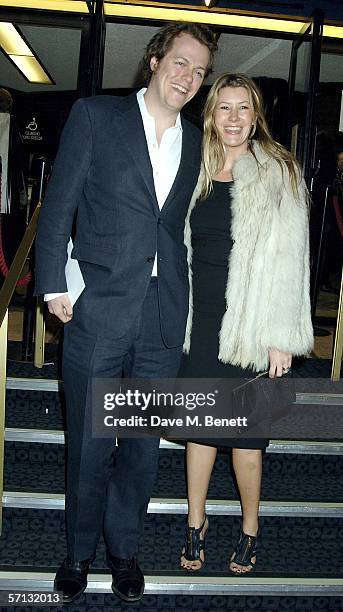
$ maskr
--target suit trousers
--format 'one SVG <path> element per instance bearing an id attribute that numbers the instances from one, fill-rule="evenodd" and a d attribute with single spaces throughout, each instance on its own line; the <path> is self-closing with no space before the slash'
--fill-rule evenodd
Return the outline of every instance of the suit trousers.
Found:
<path id="1" fill-rule="evenodd" d="M 168 378 L 177 376 L 183 347 L 165 348 L 161 334 L 158 301 L 158 282 L 156 278 L 152 278 L 140 313 L 127 333 L 119 339 L 112 339 L 84 329 L 77 320 L 77 311 L 71 322 L 66 324 L 63 354 L 63 374 L 66 402 L 67 426 L 67 457 L 66 518 L 68 555 L 74 560 L 83 560 L 91 557 L 94 553 L 100 536 L 103 531 L 107 548 L 112 555 L 123 558 L 129 558 L 137 553 L 138 541 L 157 471 L 159 438 L 129 439 L 120 439 L 117 448 L 113 438 L 92 438 L 92 381 L 93 377 L 106 378 L 130 377 L 135 378 Z"/>

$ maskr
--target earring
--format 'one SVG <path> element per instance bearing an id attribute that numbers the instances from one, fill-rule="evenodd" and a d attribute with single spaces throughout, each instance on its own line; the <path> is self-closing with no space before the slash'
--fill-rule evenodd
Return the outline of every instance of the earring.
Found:
<path id="1" fill-rule="evenodd" d="M 255 133 L 256 129 L 256 124 L 254 123 L 252 123 L 251 126 L 252 129 L 250 134 L 249 137 L 249 141 L 251 140 Z"/>

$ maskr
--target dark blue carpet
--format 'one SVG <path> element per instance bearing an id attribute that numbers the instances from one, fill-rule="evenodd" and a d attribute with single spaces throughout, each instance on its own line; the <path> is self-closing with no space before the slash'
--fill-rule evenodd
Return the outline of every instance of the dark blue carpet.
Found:
<path id="1" fill-rule="evenodd" d="M 262 500 L 283 500 L 343 502 L 343 455 L 335 455 L 265 454 L 264 459 L 264 467 L 262 487 Z M 5 442 L 6 459 L 5 464 L 5 490 L 31 490 L 60 493 L 64 491 L 64 445 L 48 444 L 34 444 L 19 442 Z M 159 468 L 153 492 L 154 497 L 182 498 L 186 496 L 184 457 L 184 450 L 160 449 Z M 218 454 L 209 489 L 209 499 L 238 499 L 231 473 L 231 457 L 226 454 Z"/>
<path id="2" fill-rule="evenodd" d="M 261 596 L 226 596 L 216 595 L 212 596 L 172 595 L 145 595 L 141 602 L 129 605 L 122 603 L 114 594 L 101 594 L 89 593 L 81 596 L 75 603 L 60 607 L 47 607 L 41 608 L 25 607 L 7 608 L 5 612 L 36 612 L 40 610 L 47 612 L 57 612 L 61 610 L 65 612 L 113 612 L 127 612 L 131 610 L 142 612 L 215 612 L 219 611 L 242 612 L 343 612 L 343 598 L 333 597 L 303 597 L 285 596 L 281 597 Z"/>
<path id="3" fill-rule="evenodd" d="M 343 542 L 343 519 L 332 518 L 268 517 L 261 517 L 260 522 L 261 533 L 256 574 L 263 576 L 318 576 L 335 577 L 342 576 L 341 561 Z M 64 511 L 4 508 L 3 531 L 0 541 L 0 565 L 14 565 L 18 568 L 28 566 L 47 568 L 56 568 L 65 555 Z M 147 573 L 151 571 L 165 572 L 178 571 L 179 557 L 184 535 L 186 517 L 182 515 L 150 514 L 146 517 L 138 556 L 140 563 Z M 240 517 L 210 516 L 210 527 L 206 541 L 206 564 L 203 575 L 227 575 L 227 559 L 237 541 L 240 522 Z M 98 553 L 93 568 L 105 569 L 105 549 L 103 539 L 98 546 Z"/>
<path id="4" fill-rule="evenodd" d="M 63 430 L 65 426 L 64 415 L 63 393 L 20 390 L 13 390 L 11 389 L 6 391 L 6 412 L 5 417 L 6 427 L 17 428 L 42 429 L 48 429 Z"/>

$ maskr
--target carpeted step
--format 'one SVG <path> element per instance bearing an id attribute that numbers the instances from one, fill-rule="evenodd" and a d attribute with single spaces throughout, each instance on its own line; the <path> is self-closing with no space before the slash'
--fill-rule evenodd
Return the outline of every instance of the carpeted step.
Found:
<path id="1" fill-rule="evenodd" d="M 32 362 L 17 361 L 12 358 L 12 354 L 20 354 L 22 343 L 12 341 L 8 343 L 7 376 L 13 377 L 58 379 L 61 375 L 61 362 L 62 344 L 45 343 L 45 363 L 43 368 L 36 368 Z"/>
<path id="2" fill-rule="evenodd" d="M 343 519 L 333 518 L 261 517 L 260 522 L 261 533 L 256 574 L 262 576 L 335 577 L 342 577 L 341 566 L 341 554 L 343 543 Z M 38 568 L 56 568 L 65 554 L 65 535 L 64 512 L 56 510 L 41 510 L 4 508 L 3 531 L 0 541 L 0 566 L 14 566 L 21 571 L 26 565 Z M 138 556 L 139 560 L 146 572 L 154 571 L 163 572 L 184 572 L 178 568 L 180 548 L 184 537 L 185 515 L 148 514 L 146 518 Z M 227 558 L 237 540 L 240 523 L 239 517 L 212 516 L 206 544 L 206 565 L 202 574 L 210 576 L 227 575 Z M 93 567 L 101 570 L 106 571 L 104 542 L 101 540 Z"/>
<path id="3" fill-rule="evenodd" d="M 8 389 L 6 393 L 6 404 L 5 421 L 6 427 L 17 428 L 22 428 L 63 430 L 65 426 L 63 394 L 58 392 L 48 391 L 38 391 L 18 389 Z"/>
<path id="4" fill-rule="evenodd" d="M 285 500 L 335 502 L 343 502 L 343 455 L 302 455 L 277 453 L 279 454 L 265 454 L 262 490 L 262 500 Z M 40 492 L 60 493 L 64 491 L 64 464 L 65 450 L 64 445 L 17 442 L 5 442 L 5 471 L 4 490 L 9 491 L 26 490 Z M 152 497 L 181 498 L 186 497 L 184 454 L 183 450 L 160 449 L 158 473 Z M 219 453 L 217 457 L 209 489 L 209 499 L 238 499 L 230 469 L 231 463 L 231 455 Z"/>
<path id="5" fill-rule="evenodd" d="M 23 428 L 45 430 L 58 430 L 62 431 L 65 427 L 65 410 L 64 395 L 62 390 L 57 391 L 45 390 L 41 388 L 39 390 L 8 388 L 6 395 L 6 428 Z M 326 405 L 319 406 L 297 405 L 296 410 L 289 423 L 287 417 L 279 420 L 275 430 L 271 432 L 270 438 L 295 439 L 302 439 L 317 438 L 327 439 L 332 438 L 342 439 L 342 427 L 337 427 L 341 422 L 340 415 L 341 405 L 330 407 Z M 319 380 L 314 381 L 319 385 L 318 392 L 325 393 Z M 58 389 L 58 382 L 53 380 L 54 388 Z M 306 389 L 308 380 L 302 379 Z M 30 380 L 26 380 L 25 385 L 30 384 Z M 328 423 L 328 413 L 330 417 L 330 427 Z M 49 382 L 42 380 L 38 384 Z M 310 432 L 313 425 L 313 433 Z"/>
<path id="6" fill-rule="evenodd" d="M 120 612 L 128 612 L 128 609 L 137 612 L 215 612 L 219 611 L 242 612 L 343 612 L 343 597 L 310 597 L 285 595 L 281 596 L 264 596 L 252 595 L 248 596 L 202 595 L 170 595 L 162 594 L 158 595 L 146 594 L 139 603 L 129 605 L 122 602 L 113 594 L 94 593 L 88 592 L 80 596 L 77 602 L 60 607 L 44 607 L 44 612 L 54 612 L 58 611 L 69 612 Z M 15 608 L 19 611 L 27 612 L 36 612 L 42 608 L 26 606 L 23 608 Z M 13 612 L 13 608 L 7 608 L 6 612 Z"/>
<path id="7" fill-rule="evenodd" d="M 230 596 L 213 594 L 209 595 L 188 595 L 146 594 L 140 602 L 128 605 L 122 602 L 113 594 L 87 592 L 80 596 L 76 602 L 60 607 L 43 607 L 45 612 L 54 612 L 58 611 L 69 612 L 123 612 L 130 610 L 137 612 L 215 612 L 219 611 L 242 612 L 343 612 L 343 597 L 333 597 L 325 596 L 315 597 L 293 596 L 286 594 L 282 596 L 264 596 L 252 595 Z M 5 612 L 11 612 L 15 610 L 29 612 L 36 612 L 43 609 L 29 606 L 18 608 L 8 608 Z"/>

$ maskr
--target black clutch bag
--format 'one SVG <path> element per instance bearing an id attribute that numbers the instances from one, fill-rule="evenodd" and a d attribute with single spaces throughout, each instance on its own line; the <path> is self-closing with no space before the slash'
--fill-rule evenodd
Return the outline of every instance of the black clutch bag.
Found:
<path id="1" fill-rule="evenodd" d="M 239 433 L 248 437 L 269 437 L 272 423 L 277 421 L 289 411 L 291 406 L 296 401 L 296 394 L 292 371 L 291 369 L 281 377 L 269 378 L 268 371 L 263 372 L 239 385 L 233 389 L 232 394 L 233 410 L 232 410 L 234 418 L 240 419 L 241 424 L 244 418 L 246 424 L 239 428 Z"/>

